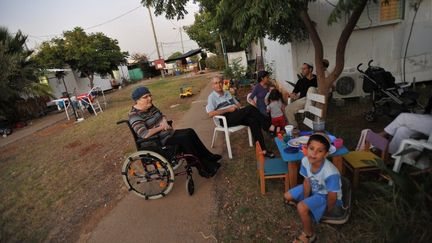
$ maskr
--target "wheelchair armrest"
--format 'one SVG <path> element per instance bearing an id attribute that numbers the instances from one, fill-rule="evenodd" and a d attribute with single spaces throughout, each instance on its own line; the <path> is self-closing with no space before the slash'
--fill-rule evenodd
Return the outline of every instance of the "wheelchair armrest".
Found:
<path id="1" fill-rule="evenodd" d="M 136 141 L 137 144 L 140 145 L 144 143 L 146 143 L 153 142 L 159 146 L 161 146 L 162 145 L 158 137 L 154 136 L 153 137 L 147 138 L 143 139 L 145 138 L 138 138 Z"/>

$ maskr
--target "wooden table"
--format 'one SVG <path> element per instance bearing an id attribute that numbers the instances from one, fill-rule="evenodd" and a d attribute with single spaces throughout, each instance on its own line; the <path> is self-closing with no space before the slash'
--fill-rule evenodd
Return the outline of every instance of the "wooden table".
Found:
<path id="1" fill-rule="evenodd" d="M 288 163 L 289 183 L 289 188 L 293 188 L 297 183 L 297 175 L 299 172 L 299 168 L 298 164 L 302 159 L 304 157 L 303 153 L 299 150 L 299 152 L 295 153 L 288 153 L 283 150 L 288 146 L 285 142 L 280 140 L 279 138 L 275 137 L 275 142 L 277 146 L 283 160 Z M 343 167 L 343 160 L 342 155 L 346 154 L 350 151 L 344 146 L 340 148 L 334 153 L 328 156 L 337 168 L 342 175 L 344 174 Z"/>

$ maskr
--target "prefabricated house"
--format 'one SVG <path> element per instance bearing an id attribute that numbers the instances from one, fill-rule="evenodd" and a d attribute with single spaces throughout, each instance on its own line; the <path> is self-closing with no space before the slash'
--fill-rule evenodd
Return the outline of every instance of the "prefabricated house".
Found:
<path id="1" fill-rule="evenodd" d="M 71 70 L 67 70 L 69 71 L 65 71 L 66 75 L 64 79 L 68 92 L 73 94 L 75 93 L 79 94 L 86 93 L 90 91 L 90 81 L 87 77 L 82 78 L 79 73 Z M 115 80 L 116 84 L 121 84 L 124 79 L 128 80 L 129 78 L 128 70 L 126 66 L 119 66 L 117 71 L 113 71 L 114 79 L 109 75 L 103 77 L 97 74 L 94 75 L 94 86 L 98 86 L 104 91 L 112 89 L 112 81 Z M 54 72 L 50 72 L 46 77 L 48 82 L 52 89 L 54 97 L 59 98 L 63 96 L 66 91 L 62 81 L 57 79 Z"/>
<path id="2" fill-rule="evenodd" d="M 333 97 L 340 98 L 362 96 L 362 79 L 356 67 L 359 63 L 363 63 L 365 67 L 369 60 L 373 59 L 373 65 L 382 67 L 391 72 L 398 82 L 402 82 L 404 78 L 403 65 L 405 61 L 405 81 L 410 82 L 414 81 L 419 82 L 432 80 L 432 0 L 422 0 L 414 22 L 413 19 L 415 12 L 411 4 L 418 0 L 388 0 L 388 4 L 383 0 L 369 2 L 358 22 L 347 44 L 345 56 L 345 69 L 336 82 L 350 82 L 355 84 L 351 92 L 342 94 L 334 93 Z M 265 48 L 260 47 L 259 42 L 251 45 L 248 55 L 249 60 L 262 56 L 266 64 L 272 67 L 275 79 L 287 86 L 288 91 L 293 88 L 284 81 L 289 81 L 295 83 L 302 64 L 306 62 L 314 63 L 314 48 L 311 41 L 294 42 L 283 45 L 265 38 L 262 42 Z M 328 59 L 330 63 L 329 72 L 334 68 L 337 41 L 346 22 L 346 18 L 330 26 L 326 24 L 336 0 L 319 0 L 309 4 L 309 13 L 313 21 L 317 23 L 317 30 L 321 38 L 324 49 L 324 58 Z M 408 49 L 406 49 L 408 39 L 410 39 Z M 411 36 L 410 32 L 412 23 L 413 26 Z"/>

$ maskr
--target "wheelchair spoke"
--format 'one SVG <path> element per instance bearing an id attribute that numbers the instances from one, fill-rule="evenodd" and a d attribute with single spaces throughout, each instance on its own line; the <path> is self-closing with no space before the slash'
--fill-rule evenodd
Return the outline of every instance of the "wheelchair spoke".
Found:
<path id="1" fill-rule="evenodd" d="M 157 157 L 153 156 L 149 153 L 137 152 L 138 156 L 131 156 L 126 160 L 124 176 L 126 184 L 135 192 L 139 195 L 144 197 L 147 199 L 153 199 L 161 197 L 167 194 L 171 190 L 174 179 L 174 174 L 171 167 L 167 161 Z"/>

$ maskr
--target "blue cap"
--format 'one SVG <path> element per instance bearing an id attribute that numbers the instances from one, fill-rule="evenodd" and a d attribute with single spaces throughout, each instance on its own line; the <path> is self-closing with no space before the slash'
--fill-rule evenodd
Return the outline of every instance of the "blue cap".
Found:
<path id="1" fill-rule="evenodd" d="M 137 88 L 133 91 L 131 96 L 134 101 L 136 101 L 142 97 L 144 95 L 150 93 L 150 90 L 147 88 L 143 86 Z"/>

